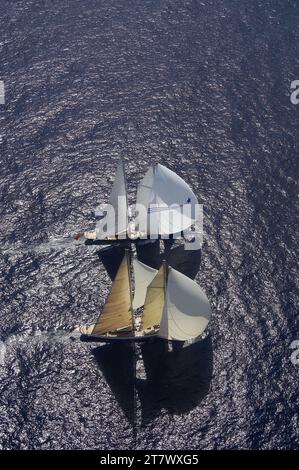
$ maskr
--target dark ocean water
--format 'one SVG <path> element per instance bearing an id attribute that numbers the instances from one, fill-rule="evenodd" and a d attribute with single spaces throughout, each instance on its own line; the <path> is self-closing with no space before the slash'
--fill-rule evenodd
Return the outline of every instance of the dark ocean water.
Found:
<path id="1" fill-rule="evenodd" d="M 298 287 L 296 283 L 297 169 L 299 138 L 299 107 L 290 103 L 290 82 L 299 78 L 299 5 L 297 0 L 59 0 L 0 0 L 0 79 L 6 82 L 6 105 L 0 105 L 1 192 L 0 221 L 1 260 L 0 357 L 0 446 L 5 449 L 131 448 L 156 449 L 292 449 L 299 448 L 299 368 L 290 362 L 290 343 L 299 337 L 298 315 L 295 308 Z M 203 204 L 205 237 L 197 280 L 205 290 L 211 302 L 213 314 L 208 337 L 193 347 L 164 356 L 162 342 L 137 349 L 137 379 L 133 379 L 134 362 L 130 346 L 102 346 L 70 340 L 69 332 L 75 324 L 91 321 L 104 303 L 111 282 L 93 247 L 57 246 L 52 237 L 94 227 L 94 207 L 107 198 L 118 157 L 125 159 L 132 202 L 136 185 L 150 164 L 159 161 L 186 178 Z"/>

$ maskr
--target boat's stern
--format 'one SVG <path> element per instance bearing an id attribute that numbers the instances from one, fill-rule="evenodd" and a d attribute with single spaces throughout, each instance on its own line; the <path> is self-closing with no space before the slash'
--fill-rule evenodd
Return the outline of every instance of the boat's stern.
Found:
<path id="1" fill-rule="evenodd" d="M 95 326 L 95 324 L 91 324 L 93 325 L 81 325 L 79 328 L 80 333 L 83 335 L 91 335 L 93 330 Z"/>

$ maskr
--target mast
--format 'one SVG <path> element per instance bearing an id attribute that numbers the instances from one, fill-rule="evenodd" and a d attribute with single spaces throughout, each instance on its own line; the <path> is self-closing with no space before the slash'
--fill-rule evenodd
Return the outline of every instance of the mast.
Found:
<path id="1" fill-rule="evenodd" d="M 120 160 L 122 165 L 124 177 L 125 189 L 127 195 L 127 178 L 126 180 L 125 166 L 124 159 L 121 155 Z"/>
<path id="2" fill-rule="evenodd" d="M 122 167 L 122 170 L 124 182 L 124 186 L 126 202 L 126 209 L 125 207 L 126 213 L 126 231 L 125 238 L 128 238 L 128 234 L 129 216 L 128 200 L 127 181 L 125 169 L 125 165 L 123 156 L 121 156 L 120 159 Z M 129 275 L 129 279 L 131 279 L 130 276 L 130 272 Z M 129 265 L 130 267 L 130 262 Z"/>
<path id="3" fill-rule="evenodd" d="M 127 224 L 128 222 L 128 198 L 127 181 L 125 169 L 124 159 L 121 155 L 121 161 L 123 173 L 124 181 L 125 192 L 126 198 L 126 202 L 127 220 Z"/>
<path id="4" fill-rule="evenodd" d="M 132 362 L 133 384 L 133 431 L 135 439 L 137 438 L 137 390 L 135 386 L 137 375 L 137 363 L 136 344 L 133 338 L 130 342 L 130 347 L 132 351 Z M 131 318 L 132 330 L 132 336 L 135 336 L 135 331 L 134 312 L 133 308 L 132 287 L 131 273 L 130 264 L 130 250 L 126 247 L 125 253 L 127 265 L 129 281 L 130 301 Z"/>
<path id="5" fill-rule="evenodd" d="M 129 283 L 130 297 L 130 308 L 131 314 L 132 332 L 134 336 L 135 330 L 134 314 L 133 307 L 132 286 L 131 278 L 130 261 L 130 254 L 129 249 L 125 249 L 125 253 L 127 266 L 128 272 Z"/>
<path id="6" fill-rule="evenodd" d="M 168 269 L 168 265 L 166 259 L 163 259 L 162 263 L 163 265 L 163 271 L 164 289 L 164 305 L 163 312 L 161 320 L 161 322 L 164 314 L 168 315 L 167 308 L 167 293 L 166 291 L 167 287 Z M 169 353 L 172 349 L 171 345 L 168 340 L 166 346 L 167 353 L 168 351 Z"/>
<path id="7" fill-rule="evenodd" d="M 166 302 L 166 290 L 167 286 L 168 270 L 168 265 L 166 260 L 164 258 L 162 262 L 163 263 L 163 267 L 164 281 L 164 302 Z"/>

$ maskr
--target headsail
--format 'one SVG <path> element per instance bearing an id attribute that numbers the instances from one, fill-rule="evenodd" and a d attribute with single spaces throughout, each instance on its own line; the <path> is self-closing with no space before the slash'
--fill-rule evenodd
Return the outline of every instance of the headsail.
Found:
<path id="1" fill-rule="evenodd" d="M 206 328 L 210 319 L 211 313 L 211 309 L 207 297 L 198 284 L 186 276 L 172 268 L 168 269 L 168 277 L 166 293 L 166 299 L 159 332 L 158 336 L 166 339 L 184 341 L 198 337 Z"/>
<path id="2" fill-rule="evenodd" d="M 113 282 L 111 290 L 104 308 L 91 332 L 92 335 L 101 335 L 106 333 L 116 331 L 117 329 L 133 327 L 132 326 L 131 291 L 129 273 L 129 263 L 127 253 L 123 259 Z"/>
<path id="3" fill-rule="evenodd" d="M 164 262 L 152 281 L 148 286 L 144 305 L 144 310 L 143 315 L 141 321 L 141 329 L 144 330 L 159 325 L 161 320 L 165 298 L 165 267 Z"/>
<path id="4" fill-rule="evenodd" d="M 139 231 L 144 231 L 145 226 L 147 229 L 147 233 L 153 235 L 165 235 L 178 233 L 190 227 L 194 221 L 195 213 L 195 205 L 198 201 L 192 190 L 184 180 L 175 173 L 161 164 L 157 164 L 149 169 L 138 187 L 137 196 L 137 204 L 145 207 L 147 213 L 138 218 L 139 226 Z M 183 213 L 182 207 L 185 206 L 186 213 Z"/>
<path id="5" fill-rule="evenodd" d="M 117 167 L 115 179 L 113 184 L 108 203 L 114 210 L 107 211 L 107 214 L 103 220 L 97 225 L 97 238 L 102 239 L 108 237 L 122 236 L 125 238 L 128 225 L 128 212 L 127 193 L 125 173 L 123 160 L 120 159 Z"/>
<path id="6" fill-rule="evenodd" d="M 133 307 L 135 309 L 142 307 L 144 305 L 147 289 L 147 288 L 154 278 L 158 271 L 155 269 L 148 266 L 141 262 L 137 259 L 133 259 L 133 265 L 135 284 L 134 294 Z"/>

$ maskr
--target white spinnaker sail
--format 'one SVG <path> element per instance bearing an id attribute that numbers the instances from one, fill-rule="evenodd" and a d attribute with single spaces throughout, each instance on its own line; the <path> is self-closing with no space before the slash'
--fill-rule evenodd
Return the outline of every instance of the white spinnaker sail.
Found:
<path id="1" fill-rule="evenodd" d="M 101 335 L 122 328 L 127 328 L 132 327 L 131 293 L 130 290 L 129 265 L 128 256 L 125 254 L 112 285 L 111 290 L 104 308 L 92 330 L 89 332 L 93 335 Z"/>
<path id="2" fill-rule="evenodd" d="M 147 289 L 147 288 L 154 278 L 158 271 L 155 269 L 148 266 L 136 259 L 133 259 L 133 265 L 135 284 L 133 307 L 135 309 L 142 307 L 144 305 Z"/>
<path id="3" fill-rule="evenodd" d="M 211 310 L 208 299 L 203 291 L 198 284 L 186 276 L 172 268 L 169 268 L 165 302 L 158 336 L 166 339 L 184 341 L 197 337 L 203 333 L 209 322 L 211 314 Z"/>
<path id="4" fill-rule="evenodd" d="M 147 234 L 151 234 L 155 235 L 159 234 L 159 214 L 154 212 L 150 214 L 148 213 L 149 205 L 152 204 L 156 204 L 156 194 L 154 188 L 154 181 L 155 167 L 150 167 L 146 173 L 142 180 L 139 184 L 137 188 L 137 197 L 136 202 L 139 213 L 136 221 L 139 232 Z M 143 210 L 140 210 L 140 206 L 142 206 Z"/>
<path id="5" fill-rule="evenodd" d="M 114 211 L 108 209 L 107 214 L 97 226 L 97 238 L 101 239 L 108 237 L 122 236 L 125 238 L 128 226 L 128 211 L 127 194 L 125 174 L 124 165 L 122 159 L 120 159 L 117 168 L 115 178 L 108 201 L 108 204 L 113 207 Z"/>
<path id="6" fill-rule="evenodd" d="M 153 235 L 165 235 L 178 233 L 190 227 L 194 221 L 195 213 L 195 206 L 198 202 L 196 197 L 191 189 L 185 181 L 175 173 L 161 164 L 157 164 L 149 169 L 138 187 L 137 196 L 137 204 L 145 206 L 147 214 L 146 219 L 138 217 L 141 232 L 143 227 L 147 226 L 147 233 Z M 185 206 L 186 213 L 182 211 Z"/>

